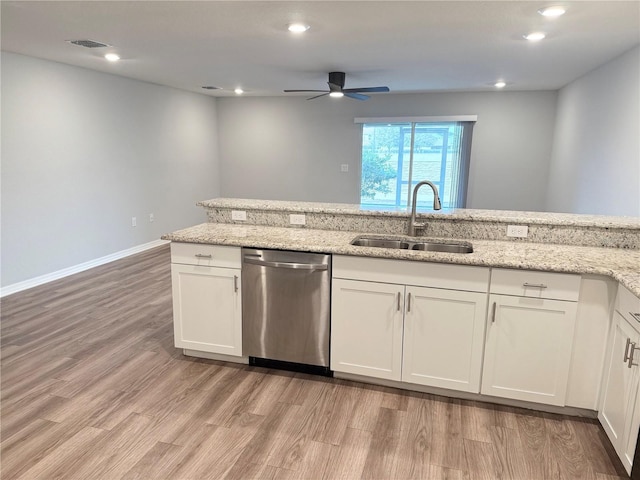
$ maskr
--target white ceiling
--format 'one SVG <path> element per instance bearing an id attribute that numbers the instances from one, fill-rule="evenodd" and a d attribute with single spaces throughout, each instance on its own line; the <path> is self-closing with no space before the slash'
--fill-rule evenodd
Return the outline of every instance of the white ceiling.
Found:
<path id="1" fill-rule="evenodd" d="M 250 95 L 283 95 L 283 89 L 325 89 L 328 71 L 346 71 L 346 88 L 385 85 L 395 92 L 460 91 L 489 91 L 496 80 L 505 79 L 510 90 L 557 89 L 640 43 L 640 1 L 410 1 L 137 1 L 1 1 L 1 46 L 5 50 L 215 96 L 233 95 L 233 88 L 240 86 Z M 540 7 L 559 4 L 567 7 L 566 15 L 549 20 L 536 13 Z M 65 42 L 76 39 L 90 39 L 114 46 L 109 48 L 88 49 Z M 285 27 L 292 21 L 302 21 L 312 26 L 305 34 L 293 35 Z M 522 34 L 544 30 L 548 38 L 533 45 L 522 38 Z M 117 52 L 123 60 L 111 64 L 102 58 L 109 51 Z M 205 91 L 202 85 L 214 85 L 224 90 Z"/>

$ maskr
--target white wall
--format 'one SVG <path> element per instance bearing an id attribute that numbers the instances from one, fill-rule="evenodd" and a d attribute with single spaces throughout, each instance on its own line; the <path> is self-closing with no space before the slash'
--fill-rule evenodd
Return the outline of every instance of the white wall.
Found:
<path id="1" fill-rule="evenodd" d="M 518 210 L 544 210 L 556 106 L 556 92 L 501 92 L 477 93 L 379 94 L 364 102 L 346 99 L 321 98 L 307 102 L 303 96 L 222 98 L 218 100 L 218 107 L 222 195 L 227 197 L 359 203 L 360 126 L 353 124 L 354 117 L 382 116 L 478 114 L 478 120 L 474 130 L 467 208 L 478 208 Z M 340 164 L 349 163 L 349 173 L 341 173 Z"/>
<path id="2" fill-rule="evenodd" d="M 567 85 L 559 93 L 555 136 L 549 179 L 547 210 L 552 211 L 595 214 L 640 216 L 640 50 L 639 46 Z"/>
<path id="3" fill-rule="evenodd" d="M 2 51 L 1 66 L 2 123 L 1 168 L 1 284 L 5 286 L 63 269 L 158 239 L 164 233 L 205 221 L 204 212 L 194 202 L 219 195 L 216 101 L 210 97 Z M 131 216 L 137 216 L 138 227 L 131 227 Z M 155 223 L 149 223 L 148 213 L 155 213 Z"/>

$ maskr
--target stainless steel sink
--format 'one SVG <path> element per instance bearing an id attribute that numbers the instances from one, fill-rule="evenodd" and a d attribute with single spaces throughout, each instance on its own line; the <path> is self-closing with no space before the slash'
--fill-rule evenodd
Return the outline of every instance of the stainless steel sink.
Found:
<path id="1" fill-rule="evenodd" d="M 423 242 L 413 244 L 411 248 L 412 250 L 431 251 L 437 252 L 456 253 L 473 253 L 473 248 L 471 244 L 461 243 L 449 243 Z"/>
<path id="2" fill-rule="evenodd" d="M 355 246 L 378 247 L 384 248 L 403 249 L 410 249 L 410 243 L 400 240 L 392 239 L 374 238 L 362 237 L 358 237 L 350 243 Z"/>
<path id="3" fill-rule="evenodd" d="M 412 239 L 405 239 L 373 237 L 361 236 L 354 239 L 351 244 L 355 246 L 360 246 L 382 248 L 401 249 L 423 251 L 441 252 L 450 253 L 473 253 L 473 246 L 467 242 L 448 242 L 426 241 L 415 241 Z"/>

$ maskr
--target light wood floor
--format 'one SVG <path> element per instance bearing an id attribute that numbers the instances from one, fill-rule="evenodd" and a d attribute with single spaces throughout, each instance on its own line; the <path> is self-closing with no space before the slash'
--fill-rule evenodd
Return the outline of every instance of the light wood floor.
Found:
<path id="1" fill-rule="evenodd" d="M 437 479 L 441 478 L 530 479 L 573 478 L 601 480 L 626 477 L 599 425 L 592 421 L 420 394 L 338 380 L 184 357 L 173 347 L 169 251 L 165 246 L 2 299 L 1 479 L 6 479 L 287 479 Z"/>

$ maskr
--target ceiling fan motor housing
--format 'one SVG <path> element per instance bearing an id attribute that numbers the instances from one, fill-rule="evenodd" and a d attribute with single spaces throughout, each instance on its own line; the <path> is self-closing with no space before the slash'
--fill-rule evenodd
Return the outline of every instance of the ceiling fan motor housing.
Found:
<path id="1" fill-rule="evenodd" d="M 329 80 L 328 82 L 331 92 L 336 91 L 342 91 L 345 83 L 345 72 L 329 72 Z"/>

